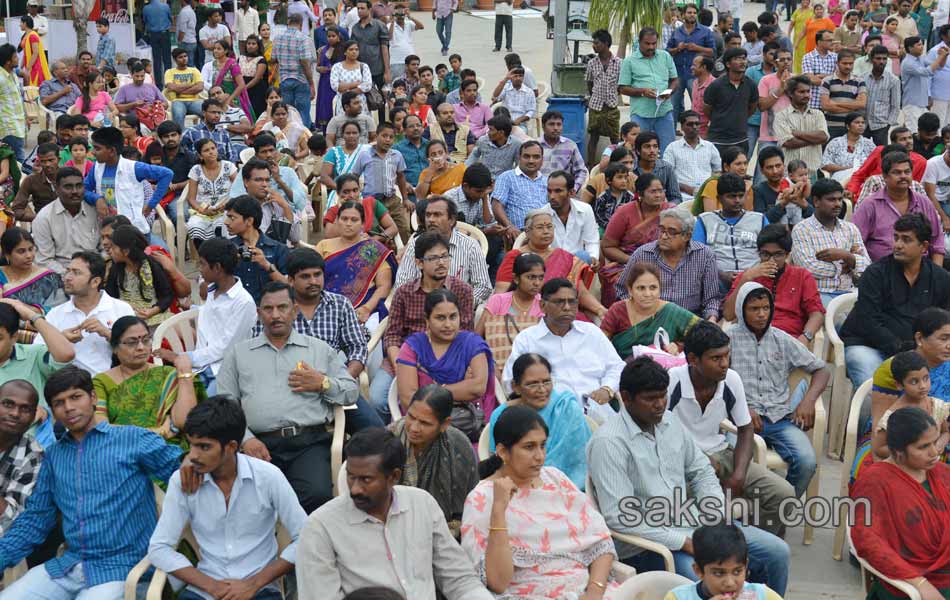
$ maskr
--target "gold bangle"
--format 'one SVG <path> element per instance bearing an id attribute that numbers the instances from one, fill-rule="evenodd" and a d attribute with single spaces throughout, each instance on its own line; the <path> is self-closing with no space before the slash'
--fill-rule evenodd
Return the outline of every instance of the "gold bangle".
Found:
<path id="1" fill-rule="evenodd" d="M 195 376 L 193 372 L 188 372 L 190 373 L 180 373 L 176 376 L 178 380 L 187 379 L 191 379 Z"/>
<path id="2" fill-rule="evenodd" d="M 915 584 L 915 588 L 919 589 L 924 583 L 928 581 L 926 578 L 927 577 L 921 577 L 920 581 L 919 582 Z"/>
<path id="3" fill-rule="evenodd" d="M 494 531 L 502 531 L 506 532 L 508 531 L 507 527 L 489 527 L 489 532 Z"/>
<path id="4" fill-rule="evenodd" d="M 589 579 L 589 584 L 592 584 L 601 589 L 605 591 L 607 587 L 605 583 L 602 583 L 592 579 Z"/>

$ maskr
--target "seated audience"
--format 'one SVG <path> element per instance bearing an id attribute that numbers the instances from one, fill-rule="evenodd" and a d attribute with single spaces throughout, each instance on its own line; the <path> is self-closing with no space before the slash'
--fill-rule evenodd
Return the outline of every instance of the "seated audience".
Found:
<path id="1" fill-rule="evenodd" d="M 159 262 L 145 253 L 147 240 L 134 226 L 122 225 L 114 229 L 112 236 L 110 254 L 113 264 L 108 273 L 104 286 L 107 293 L 126 302 L 133 307 L 137 316 L 145 320 L 150 327 L 156 326 L 172 315 L 169 309 L 175 297 L 169 278 Z"/>
<path id="2" fill-rule="evenodd" d="M 509 388 L 513 378 L 513 364 L 524 353 L 537 353 L 547 357 L 554 369 L 553 376 L 560 381 L 571 391 L 590 415 L 601 422 L 614 415 L 615 409 L 607 405 L 615 399 L 619 376 L 624 364 L 603 332 L 593 323 L 577 320 L 578 292 L 569 280 L 556 278 L 546 282 L 541 289 L 541 308 L 545 316 L 539 323 L 520 332 L 515 339 L 503 372 L 503 383 Z"/>
<path id="3" fill-rule="evenodd" d="M 391 424 L 389 428 L 400 441 L 405 451 L 405 465 L 399 484 L 426 490 L 438 503 L 453 536 L 458 540 L 465 500 L 468 494 L 478 484 L 478 468 L 470 439 L 452 424 L 453 395 L 446 386 L 430 384 L 421 387 L 412 395 L 405 416 Z"/>
<path id="4" fill-rule="evenodd" d="M 769 223 L 764 214 L 743 209 L 743 196 L 746 190 L 745 184 L 740 177 L 732 173 L 724 173 L 718 182 L 717 189 L 721 209 L 714 212 L 704 212 L 698 219 L 691 238 L 708 246 L 716 255 L 720 284 L 724 291 L 728 290 L 740 273 L 756 265 L 756 240 L 760 232 Z"/>
<path id="5" fill-rule="evenodd" d="M 808 203 L 808 196 L 805 192 L 808 185 L 807 176 L 807 168 L 802 169 L 803 182 L 797 183 L 792 179 L 795 161 L 790 162 L 787 177 L 783 151 L 776 146 L 768 146 L 759 152 L 758 163 L 763 179 L 753 187 L 753 210 L 764 214 L 771 224 L 781 223 L 789 228 L 793 227 L 813 213 L 813 209 Z"/>
<path id="6" fill-rule="evenodd" d="M 428 142 L 426 146 L 426 155 L 428 166 L 422 169 L 418 177 L 418 183 L 415 187 L 414 194 L 417 199 L 425 199 L 431 196 L 443 194 L 449 190 L 461 185 L 466 168 L 466 163 L 456 163 L 449 155 L 444 141 L 436 139 Z"/>
<path id="7" fill-rule="evenodd" d="M 620 357 L 627 360 L 636 346 L 653 346 L 657 334 L 661 328 L 668 335 L 666 346 L 657 348 L 675 356 L 682 352 L 682 341 L 687 331 L 700 320 L 695 314 L 673 303 L 661 299 L 661 275 L 656 266 L 647 262 L 634 264 L 627 277 L 628 298 L 614 303 L 607 312 L 600 324 L 601 329 L 610 340 Z"/>
<path id="8" fill-rule="evenodd" d="M 471 286 L 475 303 L 480 304 L 487 300 L 492 290 L 485 257 L 478 242 L 473 238 L 459 231 L 456 225 L 458 217 L 458 207 L 453 201 L 443 196 L 429 197 L 425 205 L 425 230 L 431 232 L 436 232 L 449 241 L 450 274 Z M 418 278 L 420 274 L 420 267 L 413 255 L 420 236 L 414 236 L 406 245 L 396 276 L 395 286 L 399 287 Z"/>
<path id="9" fill-rule="evenodd" d="M 477 138 L 487 133 L 487 120 L 492 117 L 490 107 L 473 100 L 474 110 L 470 109 L 468 104 L 464 102 L 454 106 L 448 103 L 443 103 L 435 105 L 436 123 L 428 123 L 423 131 L 423 138 L 430 140 L 440 140 L 445 142 L 449 156 L 454 159 L 456 163 L 465 163 L 472 152 Z M 471 92 L 476 90 L 466 90 L 466 97 Z M 463 111 L 468 114 L 459 115 Z"/>
<path id="10" fill-rule="evenodd" d="M 823 152 L 821 170 L 831 174 L 836 181 L 847 182 L 850 178 L 854 170 L 863 165 L 876 146 L 870 138 L 864 136 L 866 120 L 863 114 L 858 112 L 853 112 L 846 115 L 844 119 L 846 133 L 834 138 L 828 143 Z"/>
<path id="11" fill-rule="evenodd" d="M 505 229 L 504 236 L 512 243 L 525 226 L 526 215 L 533 210 L 547 205 L 547 177 L 539 172 L 542 164 L 543 149 L 539 142 L 531 140 L 523 143 L 518 150 L 518 165 L 513 169 L 502 173 L 496 177 L 492 194 L 492 206 L 495 217 Z"/>
<path id="12" fill-rule="evenodd" d="M 622 166 L 627 168 L 628 173 L 625 179 L 615 182 L 615 187 L 618 191 L 612 194 L 615 198 L 620 189 L 633 193 L 636 174 L 632 172 L 637 163 L 635 151 L 625 144 L 618 146 L 607 155 L 607 163 L 600 172 L 590 177 L 583 185 L 578 196 L 581 201 L 591 204 L 595 204 L 595 200 L 603 195 L 610 188 L 606 176 L 606 169 L 609 164 L 617 163 Z"/>
<path id="13" fill-rule="evenodd" d="M 763 437 L 768 445 L 774 448 L 788 465 L 787 481 L 795 487 L 795 497 L 800 497 L 806 490 L 815 472 L 817 460 L 808 431 L 814 426 L 815 407 L 830 380 L 830 374 L 824 367 L 824 360 L 814 356 L 805 345 L 775 324 L 776 301 L 772 293 L 758 282 L 746 282 L 738 289 L 736 300 L 738 325 L 728 331 L 732 355 L 731 368 L 741 377 L 755 433 Z M 787 383 L 794 369 L 802 369 L 812 377 L 808 384 L 802 383 L 793 391 Z"/>
<path id="14" fill-rule="evenodd" d="M 36 244 L 36 263 L 63 276 L 74 254 L 85 251 L 96 251 L 99 241 L 98 230 L 99 226 L 95 208 L 83 201 L 84 186 L 82 174 L 73 167 L 61 167 L 56 174 L 56 199 L 39 210 L 30 228 Z"/>
<path id="15" fill-rule="evenodd" d="M 655 265 L 661 274 L 660 298 L 686 309 L 703 318 L 715 322 L 719 319 L 721 296 L 716 259 L 712 250 L 704 244 L 691 239 L 696 218 L 678 209 L 665 209 L 660 214 L 657 241 L 645 244 L 632 253 L 614 287 L 618 300 L 630 297 L 627 283 L 631 271 L 637 263 L 644 262 Z"/>
<path id="16" fill-rule="evenodd" d="M 6 458 L 3 474 L 0 478 L 0 499 L 3 505 L 3 511 L 0 515 L 0 538 L 6 532 L 17 517 L 24 511 L 26 502 L 32 493 L 36 484 L 43 457 L 43 449 L 33 435 L 27 433 L 34 421 L 38 408 L 39 396 L 36 389 L 28 381 L 13 379 L 0 385 L 0 450 Z"/>
<path id="17" fill-rule="evenodd" d="M 163 76 L 164 83 L 163 94 L 170 100 L 172 119 L 179 127 L 183 129 L 186 116 L 191 115 L 202 117 L 200 94 L 204 90 L 204 86 L 199 69 L 189 65 L 188 50 L 179 46 L 172 51 L 172 57 L 175 63 L 175 67 L 167 69 Z"/>
<path id="18" fill-rule="evenodd" d="M 519 332 L 536 324 L 544 316 L 540 306 L 540 290 L 544 282 L 545 272 L 544 259 L 533 253 L 523 253 L 516 258 L 512 270 L 512 281 L 508 291 L 493 294 L 485 304 L 480 317 L 475 326 L 475 332 L 487 342 L 495 362 L 495 371 L 493 376 L 500 379 L 515 338 Z"/>
<path id="19" fill-rule="evenodd" d="M 658 135 L 650 130 L 638 135 L 634 145 L 637 157 L 636 165 L 631 170 L 632 176 L 638 177 L 647 173 L 651 173 L 661 180 L 666 195 L 667 201 L 673 204 L 678 204 L 682 199 L 682 195 L 674 166 L 660 157 L 661 153 Z"/>
<path id="20" fill-rule="evenodd" d="M 250 196 L 244 195 L 230 200 L 224 208 L 227 214 L 225 223 L 232 242 L 240 251 L 241 259 L 234 272 L 255 301 L 259 302 L 264 287 L 271 281 L 286 281 L 284 273 L 288 250 L 286 246 L 270 238 L 261 231 L 262 210 L 259 202 Z"/>
<path id="21" fill-rule="evenodd" d="M 51 597 L 69 599 L 122 597 L 128 572 L 144 557 L 157 520 L 153 481 L 167 481 L 180 464 L 181 448 L 168 445 L 160 436 L 135 426 L 114 427 L 95 418 L 96 399 L 90 374 L 72 365 L 52 375 L 43 388 L 55 419 L 65 426 L 66 433 L 46 450 L 35 488 L 26 508 L 0 539 L 0 569 L 13 567 L 44 542 L 60 521 L 66 543 L 66 553 L 34 568 L 3 592 L 10 598 Z"/>
<path id="22" fill-rule="evenodd" d="M 351 438 L 346 447 L 346 479 L 348 490 L 311 514 L 301 532 L 297 555 L 298 588 L 300 600 L 341 600 L 346 595 L 366 586 L 381 586 L 402 590 L 412 600 L 436 600 L 437 589 L 449 600 L 492 600 L 492 596 L 479 580 L 475 566 L 452 536 L 438 502 L 426 490 L 399 485 L 405 466 L 406 449 L 392 433 L 378 427 L 360 432 Z M 388 538 L 399 542 L 398 552 L 394 552 L 379 542 L 383 527 Z"/>
<path id="23" fill-rule="evenodd" d="M 109 341 L 113 351 L 113 368 L 95 375 L 92 379 L 97 401 L 96 416 L 116 425 L 134 425 L 150 430 L 172 444 L 186 448 L 185 441 L 180 434 L 189 411 L 206 396 L 203 384 L 194 378 L 191 361 L 186 353 L 175 357 L 173 366 L 163 366 L 150 361 L 152 354 L 152 338 L 146 322 L 138 316 L 123 316 L 114 323 Z"/>
<path id="24" fill-rule="evenodd" d="M 255 158 L 245 163 L 241 170 L 242 193 L 250 196 L 260 206 L 262 217 L 260 229 L 276 242 L 285 245 L 291 241 L 300 240 L 300 221 L 295 213 L 292 205 L 277 189 L 273 184 L 272 169 L 265 161 Z"/>
<path id="25" fill-rule="evenodd" d="M 61 276 L 50 269 L 38 266 L 34 262 L 36 252 L 34 239 L 28 231 L 17 226 L 6 230 L 0 238 L 0 244 L 6 264 L 0 267 L 0 296 L 19 300 L 39 310 L 44 314 L 54 307 L 66 301 Z"/>
<path id="26" fill-rule="evenodd" d="M 497 233 L 500 228 L 495 221 L 491 208 L 491 199 L 490 194 L 492 190 L 493 176 L 487 165 L 481 162 L 477 162 L 467 167 L 460 185 L 445 192 L 444 196 L 455 202 L 459 210 L 459 218 L 463 219 L 467 224 L 475 226 L 484 232 L 490 243 L 489 257 L 494 255 L 491 249 L 494 240 L 500 247 L 500 242 Z"/>
<path id="27" fill-rule="evenodd" d="M 227 160 L 233 162 L 239 162 L 239 153 L 235 152 L 231 144 L 231 136 L 225 128 L 219 128 L 219 124 L 225 111 L 223 103 L 215 98 L 208 98 L 201 102 L 202 119 L 195 125 L 186 129 L 181 138 L 181 143 L 186 152 L 196 154 L 195 145 L 199 139 L 209 138 L 214 141 L 219 153 L 219 160 Z"/>
<path id="28" fill-rule="evenodd" d="M 900 152 L 885 154 L 882 163 L 885 187 L 862 201 L 853 212 L 852 220 L 861 233 L 871 261 L 878 262 L 892 252 L 895 223 L 901 215 L 914 213 L 922 215 L 928 223 L 933 236 L 928 247 L 930 258 L 937 267 L 943 264 L 945 249 L 942 222 L 933 204 L 926 195 L 915 192 L 910 189 L 912 178 L 912 163 L 907 154 Z"/>
<path id="29" fill-rule="evenodd" d="M 382 202 L 373 196 L 361 196 L 361 186 L 359 176 L 349 173 L 337 177 L 335 184 L 335 189 L 337 193 L 336 203 L 327 210 L 323 217 L 324 239 L 338 238 L 342 235 L 340 226 L 337 222 L 341 205 L 349 201 L 361 206 L 363 215 L 360 220 L 361 229 L 358 233 L 362 240 L 362 233 L 386 245 L 394 247 L 393 241 L 398 233 L 398 229 L 388 210 Z"/>
<path id="30" fill-rule="evenodd" d="M 803 345 L 810 346 L 815 336 L 824 324 L 824 310 L 814 277 L 806 268 L 788 263 L 788 257 L 792 247 L 792 240 L 785 225 L 774 224 L 763 227 L 756 239 L 759 263 L 744 271 L 733 281 L 731 290 L 726 298 L 723 309 L 723 317 L 729 321 L 737 320 L 739 311 L 737 307 L 737 292 L 745 283 L 756 282 L 769 290 L 775 305 L 771 324 L 798 339 Z"/>
<path id="31" fill-rule="evenodd" d="M 703 212 L 713 212 L 721 209 L 722 205 L 719 199 L 718 184 L 720 177 L 728 172 L 739 176 L 745 183 L 746 189 L 742 204 L 744 210 L 754 210 L 754 202 L 753 179 L 747 175 L 748 165 L 748 155 L 737 146 L 730 146 L 723 149 L 721 154 L 722 166 L 722 173 L 713 175 L 698 187 L 690 210 L 693 216 L 699 217 Z"/>
<path id="32" fill-rule="evenodd" d="M 918 590 L 922 598 L 941 598 L 950 593 L 946 551 L 950 532 L 947 512 L 941 508 L 950 500 L 950 470 L 936 459 L 936 442 L 941 432 L 935 419 L 919 408 L 907 407 L 894 412 L 888 420 L 886 441 L 891 457 L 870 467 L 852 491 L 852 497 L 868 500 L 856 503 L 851 535 L 855 552 L 889 579 L 904 581 Z M 875 578 L 871 592 L 878 597 L 896 597 L 901 592 Z"/>
<path id="33" fill-rule="evenodd" d="M 278 586 L 280 578 L 292 572 L 299 533 L 307 518 L 285 476 L 274 466 L 264 461 L 238 452 L 246 430 L 246 420 L 240 406 L 230 398 L 215 396 L 190 411 L 181 430 L 189 443 L 188 459 L 190 467 L 184 467 L 171 476 L 159 519 L 149 542 L 148 559 L 157 568 L 183 581 L 188 587 L 177 597 L 182 600 L 200 600 L 209 595 L 238 595 L 259 600 L 278 600 L 283 596 Z M 190 558 L 178 551 L 179 541 L 187 525 L 198 545 L 194 550 L 201 557 L 196 567 Z M 277 523 L 289 534 L 290 542 L 278 555 L 278 543 L 274 533 Z M 200 480 L 196 490 L 184 491 L 185 470 L 190 468 Z"/>
<path id="34" fill-rule="evenodd" d="M 506 254 L 496 275 L 495 293 L 500 293 L 506 291 L 512 280 L 514 262 L 521 254 L 530 253 L 540 256 L 545 262 L 545 282 L 558 278 L 569 280 L 577 290 L 580 298 L 579 309 L 596 317 L 602 317 L 608 310 L 589 292 L 595 273 L 584 261 L 567 251 L 554 245 L 556 231 L 552 216 L 548 210 L 543 208 L 530 211 L 525 218 L 525 228 L 526 240 L 521 248 L 514 248 Z"/>
<path id="35" fill-rule="evenodd" d="M 574 179 L 568 171 L 555 171 L 548 174 L 547 189 L 548 205 L 541 208 L 551 216 L 554 227 L 554 240 L 553 247 L 567 251 L 589 264 L 596 270 L 599 266 L 600 246 L 599 230 L 591 206 L 573 198 Z"/>
<path id="36" fill-rule="evenodd" d="M 620 143 L 608 145 L 603 151 L 599 165 L 601 174 L 608 164 L 615 161 L 610 158 L 614 151 L 621 148 L 625 149 L 633 155 L 635 151 L 634 145 L 636 138 L 640 132 L 640 125 L 635 121 L 629 121 L 622 124 L 620 130 Z M 592 176 L 588 181 L 589 184 L 596 176 Z"/>
<path id="37" fill-rule="evenodd" d="M 47 205 L 55 201 L 57 197 L 56 180 L 58 168 L 58 159 L 59 147 L 54 143 L 46 143 L 37 145 L 34 171 L 20 182 L 18 190 L 10 206 L 16 220 L 28 222 L 33 221 L 37 213 Z"/>
<path id="38" fill-rule="evenodd" d="M 855 283 L 863 274 L 870 263 L 860 232 L 856 225 L 839 217 L 843 202 L 843 190 L 841 184 L 831 179 L 825 178 L 817 181 L 812 188 L 812 202 L 814 206 L 814 214 L 795 226 L 791 233 L 792 245 L 790 260 L 808 271 L 814 279 L 823 304 L 826 308 L 833 298 L 855 289 Z"/>
<path id="39" fill-rule="evenodd" d="M 909 155 L 912 165 L 912 177 L 915 182 L 920 182 L 926 169 L 927 159 L 913 151 L 913 135 L 907 127 L 893 127 L 888 135 L 890 145 L 879 145 L 871 153 L 862 165 L 856 167 L 846 187 L 859 201 L 865 196 L 865 190 L 870 179 L 876 175 L 881 175 L 882 161 L 885 155 L 895 151 L 905 152 Z M 869 189 L 869 194 L 878 191 L 884 184 L 880 182 L 875 186 Z M 895 147 L 902 146 L 901 150 Z"/>
<path id="40" fill-rule="evenodd" d="M 614 532 L 637 535 L 666 546 L 672 552 L 677 574 L 695 581 L 700 579 L 693 569 L 695 549 L 692 538 L 696 529 L 683 524 L 684 518 L 671 513 L 663 517 L 675 526 L 656 526 L 644 519 L 634 524 L 622 510 L 633 499 L 638 499 L 641 506 L 651 498 L 685 497 L 686 491 L 698 504 L 691 505 L 689 512 L 694 521 L 700 517 L 722 519 L 724 514 L 724 495 L 714 468 L 692 435 L 667 408 L 670 377 L 665 369 L 648 357 L 640 357 L 623 368 L 620 384 L 620 393 L 623 403 L 620 414 L 609 420 L 595 432 L 587 448 L 590 482 L 587 493 L 595 497 L 609 529 Z M 745 523 L 741 528 L 749 545 L 749 579 L 767 584 L 781 595 L 785 592 L 788 576 L 789 548 L 779 537 Z M 621 560 L 642 572 L 663 569 L 663 561 L 659 554 L 618 543 L 617 552 Z M 700 505 L 709 507 L 702 512 Z"/>
<path id="41" fill-rule="evenodd" d="M 258 304 L 258 316 L 262 324 L 263 335 L 233 344 L 226 354 L 217 376 L 218 392 L 237 399 L 248 417 L 248 430 L 241 447 L 243 453 L 274 463 L 286 475 L 305 510 L 311 512 L 332 498 L 330 458 L 334 406 L 355 404 L 359 388 L 345 367 L 344 356 L 319 338 L 301 335 L 291 324 L 298 312 L 293 287 L 283 282 L 272 282 L 265 286 Z"/>
<path id="42" fill-rule="evenodd" d="M 196 142 L 195 147 L 198 163 L 191 168 L 188 177 L 189 184 L 186 196 L 187 203 L 193 212 L 187 221 L 187 234 L 200 249 L 201 243 L 217 236 L 223 237 L 225 215 L 224 208 L 230 197 L 229 192 L 239 173 L 237 167 L 229 160 L 219 161 L 217 149 L 212 140 L 202 139 Z"/>
<path id="43" fill-rule="evenodd" d="M 538 463 L 545 455 L 545 444 L 549 438 L 549 429 L 541 415 L 529 406 L 514 406 L 504 411 L 495 424 L 496 451 L 480 468 L 483 479 L 470 494 L 465 506 L 462 529 L 462 546 L 476 565 L 477 572 L 490 591 L 500 596 L 520 596 L 529 588 L 533 597 L 594 597 L 615 598 L 618 584 L 609 579 L 616 552 L 606 524 L 589 499 L 564 473 L 552 466 L 542 466 Z"/>
<path id="44" fill-rule="evenodd" d="M 509 408 L 517 406 L 527 406 L 537 411 L 547 425 L 550 435 L 545 445 L 545 465 L 556 468 L 567 476 L 577 488 L 583 490 L 586 484 L 587 470 L 585 447 L 591 436 L 591 432 L 581 407 L 573 393 L 563 389 L 555 389 L 551 365 L 544 356 L 534 353 L 522 354 L 512 367 L 512 394 L 508 403 L 500 405 L 492 414 L 489 429 L 489 450 L 494 453 L 496 449 L 494 428 L 502 413 Z"/>
<path id="45" fill-rule="evenodd" d="M 475 147 L 466 161 L 466 165 L 470 167 L 477 163 L 481 163 L 488 167 L 493 178 L 497 178 L 501 173 L 513 169 L 518 163 L 518 155 L 521 143 L 512 136 L 513 123 L 509 117 L 497 116 L 487 121 L 488 132 L 477 139 Z"/>
<path id="46" fill-rule="evenodd" d="M 279 214 L 276 208 L 281 199 L 288 205 L 293 213 L 292 218 L 287 218 L 292 224 L 289 240 L 295 243 L 300 239 L 300 226 L 309 196 L 306 188 L 300 180 L 293 168 L 277 164 L 282 155 L 278 151 L 273 137 L 268 134 L 256 136 L 253 144 L 254 158 L 264 163 L 269 169 L 267 182 L 262 182 L 245 174 L 245 170 L 250 161 L 242 167 L 242 177 L 235 179 L 230 191 L 231 199 L 246 194 L 254 195 L 263 203 L 263 191 L 265 190 L 271 194 L 269 198 L 273 214 Z M 265 232 L 269 227 L 262 222 L 261 227 Z M 255 195 L 254 187 L 259 189 Z M 269 211 L 265 211 L 265 218 Z M 258 185 L 252 185 L 252 181 Z"/>
<path id="47" fill-rule="evenodd" d="M 437 231 L 428 231 L 416 237 L 412 255 L 421 274 L 420 278 L 397 287 L 391 304 L 388 325 L 382 340 L 383 361 L 381 367 L 374 375 L 370 384 L 370 401 L 385 421 L 397 416 L 389 414 L 388 393 L 394 379 L 398 355 L 403 344 L 410 335 L 426 330 L 425 300 L 429 293 L 442 287 L 452 292 L 458 300 L 460 312 L 460 328 L 469 331 L 473 329 L 474 312 L 471 287 L 460 279 L 449 275 L 449 265 L 451 258 L 449 252 L 450 242 Z"/>
<path id="48" fill-rule="evenodd" d="M 740 598 L 747 597 L 765 600 L 781 600 L 780 596 L 764 584 L 746 582 L 749 565 L 749 548 L 742 530 L 734 524 L 703 525 L 695 530 L 693 537 L 694 555 L 694 570 L 699 578 L 699 582 L 678 586 L 667 593 L 663 600 L 701 600 L 709 598 Z"/>
<path id="49" fill-rule="evenodd" d="M 620 207 L 630 203 L 635 199 L 633 190 L 629 189 L 630 172 L 627 166 L 619 162 L 614 162 L 607 165 L 603 172 L 606 187 L 602 193 L 593 199 L 592 206 L 596 222 L 601 232 L 605 230 L 614 214 Z M 662 191 L 662 181 L 657 185 Z M 663 191 L 663 199 L 665 202 L 665 191 Z M 649 178 L 656 178 L 651 173 Z M 587 188 L 582 188 L 582 195 Z"/>
<path id="50" fill-rule="evenodd" d="M 671 166 L 679 187 L 678 191 L 683 201 L 692 201 L 699 186 L 715 173 L 722 171 L 722 161 L 716 145 L 700 137 L 700 114 L 690 109 L 679 114 L 678 118 L 684 137 L 669 144 L 664 151 L 663 160 Z"/>
<path id="51" fill-rule="evenodd" d="M 52 77 L 42 82 L 39 87 L 39 98 L 44 107 L 58 118 L 66 113 L 71 106 L 78 100 L 82 93 L 76 83 L 69 80 L 69 69 L 61 59 L 53 62 L 50 69 Z"/>
<path id="52" fill-rule="evenodd" d="M 424 305 L 427 331 L 410 334 L 400 347 L 395 361 L 396 382 L 401 409 L 405 411 L 417 389 L 433 383 L 445 386 L 453 395 L 452 420 L 455 426 L 469 437 L 472 442 L 476 442 L 485 419 L 497 405 L 494 395 L 494 363 L 489 346 L 481 337 L 471 331 L 459 330 L 461 322 L 459 300 L 452 292 L 443 288 L 434 290 L 426 295 Z"/>
<path id="53" fill-rule="evenodd" d="M 364 212 L 366 205 L 351 201 L 343 201 L 338 207 L 336 226 L 337 236 L 324 238 L 316 245 L 316 250 L 325 260 L 324 274 L 326 290 L 346 297 L 355 309 L 361 323 L 366 323 L 372 315 L 377 314 L 379 321 L 389 313 L 384 303 L 392 290 L 397 266 L 394 253 L 382 242 L 372 237 L 364 237 L 366 216 Z M 396 236 L 397 230 L 386 212 L 383 218 L 389 218 L 392 237 Z M 341 187 L 356 185 L 358 190 L 358 182 L 346 181 Z M 382 205 L 374 198 L 369 198 L 377 207 Z"/>
<path id="54" fill-rule="evenodd" d="M 913 319 L 924 309 L 933 306 L 950 308 L 950 275 L 926 258 L 932 234 L 931 226 L 920 214 L 910 213 L 900 217 L 893 225 L 893 253 L 868 267 L 858 283 L 858 299 L 839 332 L 845 346 L 845 358 L 848 377 L 856 387 L 871 377 L 876 369 L 885 359 L 899 351 L 903 345 L 914 340 Z"/>
<path id="55" fill-rule="evenodd" d="M 361 130 L 359 123 L 355 121 L 347 121 L 341 127 L 342 144 L 330 148 L 324 156 L 320 176 L 320 183 L 327 188 L 327 206 L 332 207 L 340 202 L 336 182 L 337 178 L 350 173 L 358 157 L 368 146 L 358 141 Z"/>

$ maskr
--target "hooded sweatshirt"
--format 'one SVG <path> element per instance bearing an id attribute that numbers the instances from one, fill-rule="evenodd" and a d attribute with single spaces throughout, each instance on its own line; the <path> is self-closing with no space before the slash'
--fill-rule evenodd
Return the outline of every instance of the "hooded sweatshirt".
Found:
<path id="1" fill-rule="evenodd" d="M 756 282 L 747 282 L 740 287 L 736 299 L 738 325 L 727 332 L 731 340 L 732 369 L 742 377 L 748 406 L 762 417 L 767 418 L 773 423 L 792 413 L 788 380 L 789 374 L 798 367 L 811 374 L 824 367 L 824 363 L 816 357 L 794 337 L 771 325 L 774 309 L 774 300 L 768 289 Z M 749 294 L 756 289 L 763 289 L 768 297 L 770 305 L 770 316 L 764 333 L 759 337 L 746 325 L 744 313 Z"/>

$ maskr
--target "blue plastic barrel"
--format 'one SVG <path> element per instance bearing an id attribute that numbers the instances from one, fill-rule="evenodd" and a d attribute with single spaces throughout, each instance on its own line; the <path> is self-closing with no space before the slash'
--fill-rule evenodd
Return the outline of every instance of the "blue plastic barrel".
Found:
<path id="1" fill-rule="evenodd" d="M 577 144 L 582 156 L 585 156 L 586 116 L 586 107 L 581 96 L 549 96 L 547 100 L 547 110 L 556 110 L 563 114 L 563 128 L 562 135 L 572 140 Z"/>

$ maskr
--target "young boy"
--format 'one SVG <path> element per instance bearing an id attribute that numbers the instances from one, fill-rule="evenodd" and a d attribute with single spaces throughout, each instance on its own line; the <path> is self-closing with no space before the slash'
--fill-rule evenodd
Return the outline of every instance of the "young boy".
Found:
<path id="1" fill-rule="evenodd" d="M 114 39 L 110 34 L 110 22 L 105 18 L 101 18 L 96 21 L 96 29 L 99 35 L 96 53 L 96 64 L 100 70 L 106 67 L 115 68 L 116 48 Z"/>
<path id="2" fill-rule="evenodd" d="M 442 92 L 446 94 L 459 88 L 461 83 L 461 79 L 462 57 L 458 54 L 452 54 L 449 58 L 449 63 L 452 71 L 446 73 L 444 77 L 440 74 L 440 80 L 442 88 Z"/>
<path id="3" fill-rule="evenodd" d="M 438 63 L 435 67 L 435 72 L 437 80 L 438 80 L 437 89 L 444 94 L 448 92 L 443 89 L 445 77 L 448 71 L 448 67 L 443 63 Z"/>
<path id="4" fill-rule="evenodd" d="M 60 152 L 60 165 L 65 166 L 66 162 L 72 159 L 72 155 L 69 146 L 69 142 L 75 138 L 88 139 L 89 135 L 90 125 L 88 118 L 84 115 L 73 115 L 70 120 L 71 128 L 68 135 L 63 139 L 62 148 Z M 91 147 L 87 142 L 87 153 Z M 64 128 L 63 133 L 67 131 Z"/>
<path id="5" fill-rule="evenodd" d="M 85 178 L 94 163 L 87 158 L 88 150 L 87 139 L 75 137 L 69 142 L 68 146 L 71 156 L 70 160 L 67 161 L 64 166 L 71 167 L 75 167 L 80 170 Z"/>
<path id="6" fill-rule="evenodd" d="M 606 230 L 611 218 L 618 208 L 632 201 L 634 197 L 629 189 L 630 171 L 628 167 L 620 163 L 610 163 L 604 170 L 605 181 L 607 188 L 595 201 L 593 206 L 595 219 L 602 233 Z"/>
<path id="7" fill-rule="evenodd" d="M 308 148 L 310 153 L 307 157 L 299 161 L 296 169 L 298 177 L 304 182 L 304 186 L 310 189 L 310 185 L 313 180 L 319 178 L 322 171 L 323 158 L 327 151 L 327 143 L 324 136 L 318 133 L 314 133 L 307 141 Z"/>
<path id="8" fill-rule="evenodd" d="M 684 584 L 668 592 L 664 600 L 782 600 L 781 596 L 764 584 L 750 583 L 746 582 L 748 570 L 748 546 L 742 531 L 733 524 L 718 524 L 710 526 L 702 526 L 695 530 L 692 538 L 694 562 L 693 568 L 700 581 L 696 583 Z"/>

